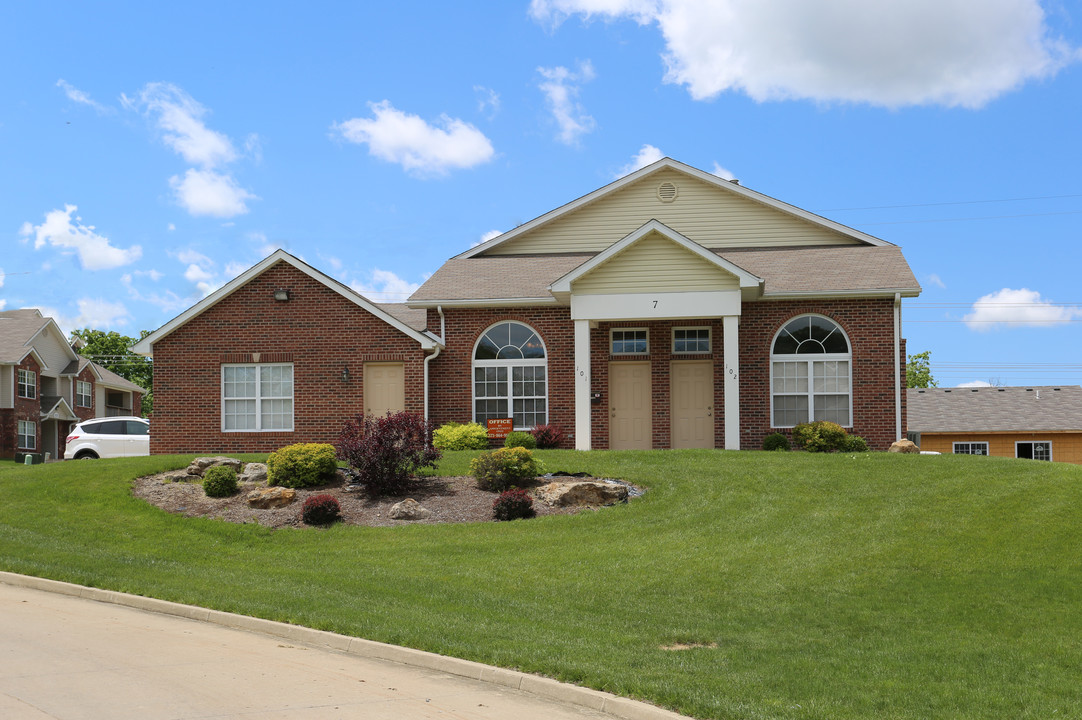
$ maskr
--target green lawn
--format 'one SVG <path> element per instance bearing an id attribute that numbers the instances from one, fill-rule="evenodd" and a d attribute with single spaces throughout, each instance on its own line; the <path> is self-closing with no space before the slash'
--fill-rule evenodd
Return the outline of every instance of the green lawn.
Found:
<path id="1" fill-rule="evenodd" d="M 1082 717 L 1082 467 L 969 456 L 828 455 L 681 451 L 584 453 L 541 451 L 546 467 L 626 478 L 650 488 L 642 499 L 600 512 L 497 524 L 277 530 L 174 517 L 129 496 L 132 477 L 186 464 L 188 457 L 162 457 L 26 466 L 0 462 L 0 569 L 291 622 L 541 674 L 653 702 L 702 718 L 1035 718 Z M 440 470 L 464 475 L 471 453 L 450 453 Z M 717 645 L 679 651 L 661 649 L 673 642 Z"/>

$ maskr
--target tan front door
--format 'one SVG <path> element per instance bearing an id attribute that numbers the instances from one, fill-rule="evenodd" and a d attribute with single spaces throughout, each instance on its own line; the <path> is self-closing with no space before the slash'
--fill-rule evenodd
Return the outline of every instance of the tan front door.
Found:
<path id="1" fill-rule="evenodd" d="M 404 369 L 402 363 L 364 363 L 363 389 L 364 397 L 364 411 L 366 415 L 382 416 L 389 412 L 399 412 L 405 409 L 404 402 Z"/>
<path id="2" fill-rule="evenodd" d="M 714 408 L 713 363 L 708 361 L 675 361 L 671 363 L 672 448 L 714 448 Z"/>
<path id="3" fill-rule="evenodd" d="M 609 378 L 610 416 L 609 421 L 610 449 L 652 449 L 651 375 L 649 362 L 614 362 L 609 364 Z"/>

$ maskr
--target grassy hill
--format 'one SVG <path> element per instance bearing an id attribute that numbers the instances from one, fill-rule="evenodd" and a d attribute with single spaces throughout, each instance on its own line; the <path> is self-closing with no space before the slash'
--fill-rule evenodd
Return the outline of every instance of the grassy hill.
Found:
<path id="1" fill-rule="evenodd" d="M 1017 718 L 1082 717 L 1082 467 L 971 456 L 828 455 L 686 451 L 576 453 L 540 452 L 547 467 L 627 479 L 650 488 L 642 499 L 600 512 L 497 524 L 278 530 L 170 515 L 130 497 L 131 478 L 187 463 L 182 456 L 24 466 L 0 462 L 0 569 L 80 583 L 295 623 L 519 669 L 647 700 L 702 718 Z M 443 461 L 442 474 L 465 474 L 470 453 L 452 453 Z"/>

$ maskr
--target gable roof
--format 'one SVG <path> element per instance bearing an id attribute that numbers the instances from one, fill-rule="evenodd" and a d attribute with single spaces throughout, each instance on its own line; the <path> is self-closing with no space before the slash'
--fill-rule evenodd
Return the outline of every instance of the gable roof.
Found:
<path id="1" fill-rule="evenodd" d="M 1031 386 L 1025 387 L 932 388 L 911 388 L 907 390 L 907 406 L 908 428 L 909 432 L 940 433 L 1082 431 L 1082 386 Z"/>
<path id="2" fill-rule="evenodd" d="M 888 242 L 846 226 L 727 180 L 666 157 L 642 168 L 558 208 L 536 218 L 454 257 L 457 258 L 470 258 L 485 254 L 489 251 L 610 195 L 655 173 L 668 169 L 685 174 L 726 192 L 732 193 L 783 213 L 840 233 L 862 243 L 875 246 L 891 246 Z"/>
<path id="3" fill-rule="evenodd" d="M 78 357 L 63 339 L 64 335 L 52 318 L 43 316 L 37 308 L 26 308 L 6 311 L 0 311 L 0 364 L 19 364 L 31 353 L 42 366 L 46 364 L 40 353 L 37 352 L 33 346 L 34 341 L 43 333 L 53 329 L 60 340 L 57 345 L 69 354 L 72 361 Z"/>
<path id="4" fill-rule="evenodd" d="M 134 352 L 145 355 L 153 355 L 153 345 L 170 334 L 193 318 L 206 311 L 279 262 L 286 263 L 380 319 L 419 343 L 423 349 L 433 349 L 439 344 L 434 336 L 416 329 L 379 305 L 370 301 L 344 284 L 328 276 L 283 250 L 279 249 L 191 307 L 131 347 Z"/>

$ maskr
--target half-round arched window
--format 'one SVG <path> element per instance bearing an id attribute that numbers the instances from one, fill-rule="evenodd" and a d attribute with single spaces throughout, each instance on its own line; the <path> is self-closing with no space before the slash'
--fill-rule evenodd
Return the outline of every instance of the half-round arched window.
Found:
<path id="1" fill-rule="evenodd" d="M 488 328 L 477 341 L 473 356 L 474 420 L 484 425 L 488 419 L 512 418 L 515 430 L 527 430 L 535 426 L 547 423 L 547 364 L 545 348 L 540 336 L 529 326 L 515 321 L 503 321 Z"/>
<path id="2" fill-rule="evenodd" d="M 802 315 L 787 322 L 775 336 L 772 347 L 771 364 L 772 427 L 790 427 L 813 420 L 827 420 L 849 428 L 852 424 L 851 381 L 851 353 L 849 339 L 839 325 L 828 318 L 818 315 Z"/>

